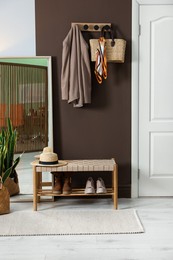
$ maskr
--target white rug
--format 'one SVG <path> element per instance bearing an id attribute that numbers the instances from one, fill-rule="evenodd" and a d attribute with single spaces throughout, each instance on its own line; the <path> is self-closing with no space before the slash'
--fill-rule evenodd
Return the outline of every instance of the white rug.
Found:
<path id="1" fill-rule="evenodd" d="M 41 211 L 15 211 L 5 215 L 0 215 L 0 236 L 17 236 L 40 235 L 76 235 L 117 234 L 143 233 L 144 231 L 143 227 L 135 210 L 131 209 L 125 210 L 58 210 L 54 210 L 48 209 Z"/>

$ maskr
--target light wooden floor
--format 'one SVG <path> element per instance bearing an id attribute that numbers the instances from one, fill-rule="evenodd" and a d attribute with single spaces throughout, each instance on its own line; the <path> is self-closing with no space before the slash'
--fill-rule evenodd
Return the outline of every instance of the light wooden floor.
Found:
<path id="1" fill-rule="evenodd" d="M 145 229 L 145 234 L 111 235 L 104 235 L 52 236 L 10 237 L 0 237 L 0 260 L 67 260 L 79 260 L 77 259 L 86 260 L 144 260 L 173 260 L 173 198 L 141 198 L 137 199 L 119 199 L 119 209 L 125 209 L 134 208 L 136 209 Z M 111 199 L 62 199 L 54 203 L 58 203 L 60 210 L 80 209 L 84 208 L 89 210 L 94 209 L 106 208 L 111 209 L 114 207 Z M 32 172 L 30 163 L 34 158 L 34 153 L 24 155 L 18 169 L 21 193 L 26 193 L 26 196 L 20 196 L 17 198 L 23 200 L 24 197 L 32 199 Z M 27 202 L 17 203 L 11 202 L 11 211 L 28 209 L 29 206 L 32 209 L 32 202 Z M 50 203 L 40 203 L 38 208 L 52 207 L 54 202 Z M 11 200 L 15 201 L 15 197 Z"/>
<path id="2" fill-rule="evenodd" d="M 0 237 L 0 260 L 59 260 L 63 259 L 78 260 L 78 259 L 87 260 L 93 259 L 94 260 L 101 259 L 112 260 L 162 260 L 173 260 L 173 198 L 141 198 L 139 199 L 119 199 L 119 209 L 135 208 L 136 209 L 145 229 L 145 234 L 113 235 L 104 235 L 52 236 L 10 237 Z M 69 210 L 72 208 L 75 209 L 84 208 L 93 209 L 108 208 L 112 209 L 113 207 L 111 199 L 90 199 L 88 200 L 70 199 L 61 200 L 54 202 L 59 204 L 60 210 L 65 208 Z M 11 205 L 12 211 L 21 207 L 22 211 L 26 208 L 31 207 L 31 203 L 13 203 Z M 38 207 L 50 207 L 52 204 L 42 203 Z"/>

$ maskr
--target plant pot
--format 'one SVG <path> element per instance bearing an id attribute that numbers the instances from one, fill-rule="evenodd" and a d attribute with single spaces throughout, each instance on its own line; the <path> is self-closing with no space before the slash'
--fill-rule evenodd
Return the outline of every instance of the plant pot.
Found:
<path id="1" fill-rule="evenodd" d="M 2 214 L 6 214 L 10 212 L 10 195 L 7 188 L 1 183 L 0 184 L 0 215 Z"/>
<path id="2" fill-rule="evenodd" d="M 13 178 L 8 177 L 5 182 L 4 185 L 8 190 L 11 197 L 12 196 L 19 194 L 20 190 L 19 185 L 17 173 L 16 172 L 16 176 Z"/>

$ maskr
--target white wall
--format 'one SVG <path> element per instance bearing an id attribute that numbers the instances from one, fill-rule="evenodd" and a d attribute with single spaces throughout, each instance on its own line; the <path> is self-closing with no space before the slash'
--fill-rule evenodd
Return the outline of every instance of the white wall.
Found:
<path id="1" fill-rule="evenodd" d="M 35 30 L 35 0 L 0 0 L 0 57 L 9 56 L 36 56 Z"/>

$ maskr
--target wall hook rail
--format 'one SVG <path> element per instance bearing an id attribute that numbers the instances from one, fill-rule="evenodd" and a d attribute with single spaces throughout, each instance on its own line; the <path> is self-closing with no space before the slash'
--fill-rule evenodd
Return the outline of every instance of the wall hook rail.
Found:
<path id="1" fill-rule="evenodd" d="M 78 25 L 79 29 L 82 31 L 93 31 L 91 32 L 101 31 L 104 26 L 108 27 L 106 28 L 109 29 L 111 28 L 111 23 L 80 23 L 74 22 L 70 24 L 72 25 L 76 25 L 74 24 Z"/>

